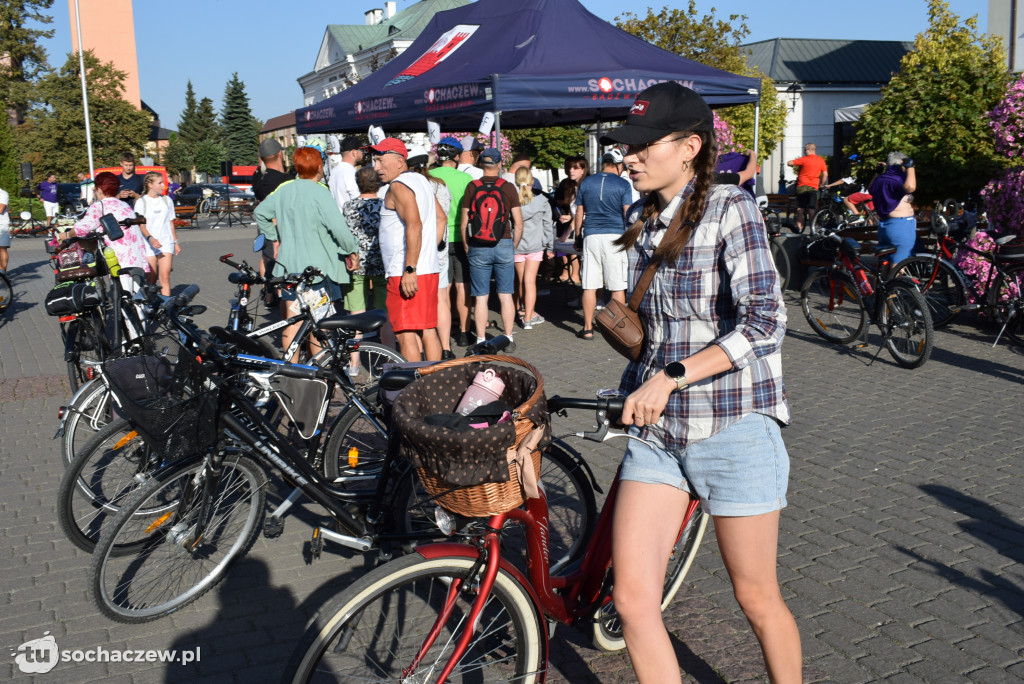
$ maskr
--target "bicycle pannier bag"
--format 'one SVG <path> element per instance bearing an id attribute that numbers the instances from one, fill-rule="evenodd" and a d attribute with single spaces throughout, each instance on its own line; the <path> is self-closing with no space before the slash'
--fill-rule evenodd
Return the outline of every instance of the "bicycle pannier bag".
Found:
<path id="1" fill-rule="evenodd" d="M 89 308 L 97 306 L 101 303 L 100 294 L 94 282 L 67 282 L 59 284 L 46 295 L 44 302 L 46 313 L 52 316 L 62 316 L 80 313 Z"/>
<path id="2" fill-rule="evenodd" d="M 505 180 L 486 178 L 470 182 L 473 193 L 469 208 L 469 235 L 474 244 L 480 246 L 493 246 L 506 236 L 510 213 L 501 189 Z"/>

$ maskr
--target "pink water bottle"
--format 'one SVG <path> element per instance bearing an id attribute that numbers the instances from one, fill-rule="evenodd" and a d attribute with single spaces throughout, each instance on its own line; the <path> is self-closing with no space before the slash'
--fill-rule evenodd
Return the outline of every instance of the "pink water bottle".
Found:
<path id="1" fill-rule="evenodd" d="M 490 403 L 499 400 L 505 386 L 503 382 L 493 369 L 485 369 L 477 373 L 473 382 L 462 397 L 456 409 L 456 413 L 466 416 L 479 407 Z"/>

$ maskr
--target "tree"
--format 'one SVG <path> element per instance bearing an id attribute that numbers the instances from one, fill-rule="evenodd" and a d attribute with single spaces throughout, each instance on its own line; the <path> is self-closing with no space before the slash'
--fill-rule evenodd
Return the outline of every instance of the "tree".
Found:
<path id="1" fill-rule="evenodd" d="M 688 10 L 670 9 L 666 6 L 658 14 L 649 8 L 646 16 L 642 18 L 629 11 L 615 19 L 616 26 L 657 46 L 702 64 L 740 75 L 757 77 L 761 79 L 759 158 L 763 160 L 774 150 L 782 138 L 786 120 L 786 106 L 779 97 L 773 79 L 748 64 L 741 42 L 750 34 L 745 15 L 730 15 L 727 22 L 716 17 L 714 8 L 705 16 L 698 16 L 695 0 L 690 0 Z M 718 109 L 720 116 L 733 126 L 737 146 L 748 149 L 753 149 L 754 134 L 755 104 L 749 104 Z"/>
<path id="2" fill-rule="evenodd" d="M 533 167 L 555 170 L 562 168 L 566 158 L 581 154 L 587 137 L 582 126 L 553 126 L 551 127 L 502 131 L 502 136 L 508 138 L 513 153 L 525 153 L 530 155 Z"/>
<path id="3" fill-rule="evenodd" d="M 194 90 L 190 80 L 188 80 L 185 98 L 185 107 L 182 112 L 179 120 L 178 129 L 178 133 L 181 141 L 187 145 L 194 145 L 203 139 L 206 134 L 202 129 L 199 119 L 198 107 Z"/>
<path id="4" fill-rule="evenodd" d="M 13 134 L 7 116 L 0 116 L 0 189 L 5 189 L 10 195 L 15 195 L 20 184 L 20 179 L 18 163 L 18 155 L 15 147 Z"/>
<path id="5" fill-rule="evenodd" d="M 223 143 L 228 159 L 237 164 L 249 165 L 259 163 L 257 154 L 259 129 L 257 121 L 252 115 L 244 84 L 235 72 L 226 86 L 220 124 L 223 135 Z"/>
<path id="6" fill-rule="evenodd" d="M 172 132 L 170 135 L 167 146 L 163 150 L 162 160 L 164 165 L 167 169 L 169 174 L 173 175 L 177 175 L 190 172 L 194 164 L 194 152 L 190 145 L 182 140 L 179 134 Z"/>
<path id="7" fill-rule="evenodd" d="M 54 31 L 34 28 L 29 28 L 26 24 L 31 21 L 40 24 L 52 24 L 52 18 L 42 12 L 52 6 L 53 0 L 0 0 L 0 57 L 5 58 L 0 64 L 0 111 L 12 109 L 15 113 L 15 122 L 21 123 L 29 102 L 32 82 L 42 73 L 49 69 L 45 50 L 37 41 L 53 37 Z"/>
<path id="8" fill-rule="evenodd" d="M 45 75 L 35 88 L 25 132 L 23 148 L 29 161 L 33 162 L 37 177 L 51 171 L 69 180 L 78 172 L 88 170 L 88 162 L 78 55 L 69 52 L 66 61 L 59 71 Z M 125 73 L 115 68 L 112 62 L 103 63 L 89 50 L 84 54 L 94 161 L 97 166 L 118 166 L 122 153 L 129 151 L 139 155 L 143 153 L 150 131 L 150 117 L 123 98 Z"/>
<path id="9" fill-rule="evenodd" d="M 978 189 L 997 173 L 1005 162 L 996 153 L 986 114 L 1003 98 L 1010 76 L 999 36 L 979 35 L 976 16 L 962 21 L 943 0 L 928 0 L 929 27 L 915 38 L 914 49 L 903 57 L 899 71 L 882 91 L 881 99 L 868 106 L 857 124 L 855 137 L 847 151 L 859 153 L 866 168 L 884 160 L 889 152 L 898 151 L 913 157 L 917 170 L 918 190 L 915 195 L 919 204 L 951 196 L 963 199 L 968 191 Z"/>

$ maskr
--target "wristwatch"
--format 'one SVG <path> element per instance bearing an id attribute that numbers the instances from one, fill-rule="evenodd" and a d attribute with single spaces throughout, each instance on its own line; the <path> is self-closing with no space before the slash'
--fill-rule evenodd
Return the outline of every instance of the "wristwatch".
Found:
<path id="1" fill-rule="evenodd" d="M 685 389 L 688 385 L 685 366 L 679 362 L 672 362 L 665 367 L 664 371 L 667 377 L 675 381 L 677 386 L 676 389 L 681 390 Z"/>
<path id="2" fill-rule="evenodd" d="M 416 267 L 411 265 L 407 266 L 406 265 L 404 272 L 407 274 L 412 274 L 416 272 Z"/>

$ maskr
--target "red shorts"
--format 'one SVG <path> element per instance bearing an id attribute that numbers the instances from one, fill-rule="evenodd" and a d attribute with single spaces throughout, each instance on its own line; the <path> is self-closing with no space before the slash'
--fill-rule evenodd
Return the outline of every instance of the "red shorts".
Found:
<path id="1" fill-rule="evenodd" d="M 390 322 L 395 333 L 430 329 L 436 327 L 437 323 L 439 273 L 421 274 L 417 277 L 418 292 L 411 298 L 405 298 L 400 291 L 401 276 L 387 278 L 387 298 L 386 303 Z"/>
<path id="2" fill-rule="evenodd" d="M 850 194 L 847 198 L 852 204 L 856 205 L 860 203 L 866 203 L 867 208 L 873 210 L 874 208 L 871 195 L 867 193 L 858 192 Z"/>

